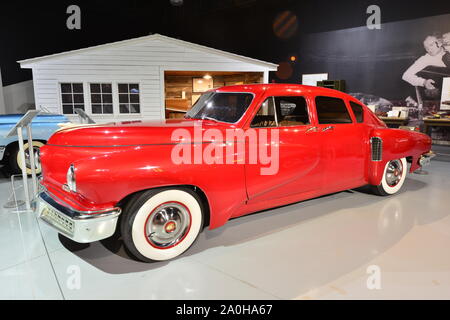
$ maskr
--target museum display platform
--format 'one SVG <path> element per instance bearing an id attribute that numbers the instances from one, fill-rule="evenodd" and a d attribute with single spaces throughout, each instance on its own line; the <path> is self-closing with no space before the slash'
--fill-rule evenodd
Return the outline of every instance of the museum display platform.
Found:
<path id="1" fill-rule="evenodd" d="M 9 180 L 3 177 L 0 181 L 0 276 L 0 299 L 399 299 L 450 299 L 450 256 L 445 254 L 450 246 L 450 219 L 448 191 L 450 187 L 450 162 L 434 161 L 426 168 L 428 175 L 408 175 L 402 190 L 393 197 L 379 197 L 368 193 L 363 189 L 342 192 L 232 220 L 224 227 L 211 231 L 205 229 L 189 252 L 175 260 L 169 262 L 148 264 L 131 260 L 121 246 L 106 241 L 86 245 L 77 244 L 62 237 L 29 213 L 16 214 L 2 207 L 10 188 Z M 371 290 L 366 286 L 370 266 L 379 266 L 382 276 L 382 290 Z M 77 274 L 81 277 L 80 287 L 73 280 Z"/>

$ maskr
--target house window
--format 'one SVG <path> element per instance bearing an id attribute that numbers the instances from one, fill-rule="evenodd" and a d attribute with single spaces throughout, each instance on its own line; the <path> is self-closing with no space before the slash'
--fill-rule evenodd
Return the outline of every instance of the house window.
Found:
<path id="1" fill-rule="evenodd" d="M 92 114 L 113 114 L 113 104 L 112 85 L 109 83 L 90 83 L 91 100 Z"/>
<path id="2" fill-rule="evenodd" d="M 139 84 L 118 84 L 119 100 L 119 109 L 121 114 L 133 114 L 140 113 L 140 95 Z"/>
<path id="3" fill-rule="evenodd" d="M 79 108 L 85 111 L 84 100 L 83 83 L 61 83 L 61 98 L 62 104 L 63 114 L 75 114 L 74 109 Z"/>

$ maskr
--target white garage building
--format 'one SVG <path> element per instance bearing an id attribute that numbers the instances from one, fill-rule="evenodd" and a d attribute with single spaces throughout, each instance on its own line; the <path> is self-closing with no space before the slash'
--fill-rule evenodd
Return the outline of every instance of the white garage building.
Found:
<path id="1" fill-rule="evenodd" d="M 183 111 L 190 108 L 201 93 L 208 88 L 231 84 L 239 84 L 260 82 L 267 83 L 270 71 L 276 71 L 278 66 L 274 64 L 175 39 L 158 34 L 31 59 L 19 61 L 21 67 L 32 69 L 36 108 L 58 113 L 64 113 L 74 118 L 73 108 L 82 108 L 98 122 L 117 120 L 144 119 L 159 120 L 168 116 L 168 110 Z M 207 85 L 195 85 L 202 83 L 203 79 Z"/>

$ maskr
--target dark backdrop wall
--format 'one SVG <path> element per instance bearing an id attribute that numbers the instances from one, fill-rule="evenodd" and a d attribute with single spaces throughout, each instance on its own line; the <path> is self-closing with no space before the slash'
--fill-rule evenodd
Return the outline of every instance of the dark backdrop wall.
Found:
<path id="1" fill-rule="evenodd" d="M 180 6 L 173 6 L 170 0 L 73 0 L 48 1 L 41 0 L 32 2 L 25 1 L 7 2 L 3 1 L 0 5 L 0 67 L 2 71 L 3 85 L 8 85 L 31 79 L 31 73 L 27 70 L 21 70 L 16 61 L 39 56 L 147 35 L 151 33 L 159 33 L 223 50 L 276 63 L 288 61 L 291 55 L 298 55 L 298 62 L 302 61 L 301 39 L 305 34 L 352 28 L 365 25 L 367 17 L 366 10 L 369 5 L 375 4 L 380 6 L 382 11 L 382 23 L 450 13 L 450 2 L 446 0 L 413 1 L 407 0 L 320 0 L 184 0 Z M 82 12 L 82 30 L 67 30 L 66 25 L 66 8 L 73 4 L 79 5 Z M 296 19 L 286 37 L 280 37 L 279 33 L 283 33 L 283 27 L 274 28 L 279 17 L 287 11 Z M 303 71 L 294 63 L 291 75 L 282 82 L 298 82 Z"/>
<path id="2" fill-rule="evenodd" d="M 367 26 L 306 35 L 301 42 L 300 48 L 299 72 L 304 73 L 329 73 L 329 79 L 345 79 L 347 91 L 377 95 L 390 100 L 401 100 L 411 96 L 415 96 L 415 90 L 413 86 L 402 79 L 403 73 L 420 57 L 426 53 L 423 42 L 427 36 L 435 34 L 439 37 L 443 34 L 450 33 L 450 14 L 383 24 L 381 30 L 369 30 Z M 435 75 L 436 85 L 441 85 L 442 76 Z M 442 74 L 450 71 L 443 69 Z"/>

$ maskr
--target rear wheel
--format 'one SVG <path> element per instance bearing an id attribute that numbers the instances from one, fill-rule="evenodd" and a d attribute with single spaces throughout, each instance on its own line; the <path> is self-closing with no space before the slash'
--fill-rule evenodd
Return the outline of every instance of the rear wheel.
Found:
<path id="1" fill-rule="evenodd" d="M 372 186 L 373 193 L 383 196 L 391 195 L 397 193 L 401 188 L 405 180 L 407 172 L 407 163 L 406 158 L 401 158 L 387 162 L 384 170 L 382 179 L 380 184 L 376 186 Z"/>
<path id="2" fill-rule="evenodd" d="M 124 243 L 129 252 L 136 258 L 144 262 L 163 261 L 172 259 L 180 255 L 190 248 L 197 238 L 203 225 L 203 210 L 201 202 L 196 193 L 187 188 L 150 190 L 143 193 L 130 200 L 129 204 L 125 207 L 121 221 L 121 232 Z"/>

